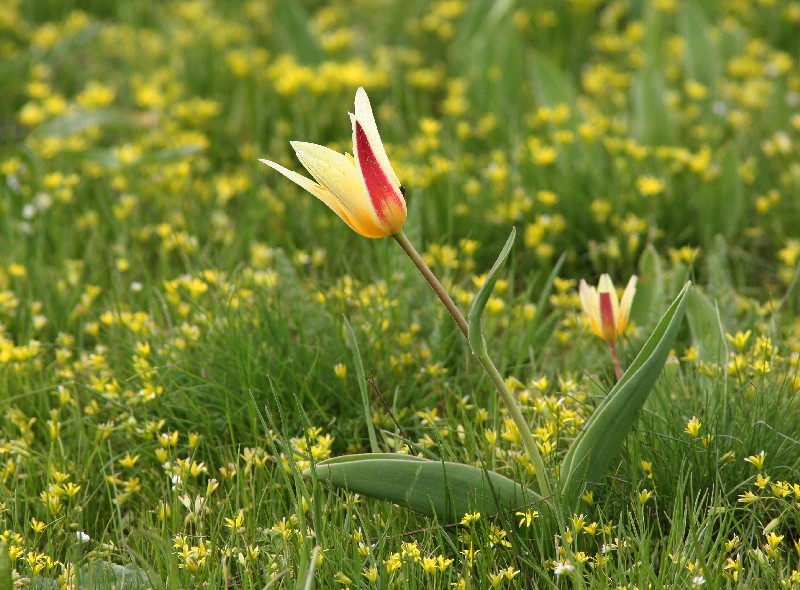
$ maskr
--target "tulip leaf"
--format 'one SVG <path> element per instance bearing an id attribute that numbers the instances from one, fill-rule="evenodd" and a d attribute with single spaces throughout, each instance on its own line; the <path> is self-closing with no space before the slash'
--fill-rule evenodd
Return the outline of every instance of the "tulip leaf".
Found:
<path id="1" fill-rule="evenodd" d="M 366 385 L 367 381 L 359 348 L 357 338 L 353 329 L 346 316 L 344 319 L 344 329 L 349 339 L 349 343 L 352 347 L 353 357 L 361 396 L 362 406 L 368 431 L 371 452 L 375 453 L 379 452 L 378 442 L 369 402 L 369 397 Z"/>
<path id="2" fill-rule="evenodd" d="M 692 338 L 692 344 L 697 349 L 698 357 L 702 360 L 716 362 L 724 350 L 724 337 L 722 332 L 718 310 L 712 300 L 698 289 L 694 289 L 688 298 L 687 311 L 687 318 Z"/>
<path id="3" fill-rule="evenodd" d="M 602 476 L 607 465 L 620 449 L 627 434 L 634 426 L 638 413 L 644 404 L 665 364 L 667 357 L 676 337 L 684 314 L 690 283 L 687 283 L 662 318 L 636 358 L 618 382 L 598 406 L 572 444 L 563 461 L 561 472 L 561 487 L 567 508 L 577 500 L 583 480 L 596 481 Z"/>
<path id="4" fill-rule="evenodd" d="M 468 339 L 473 353 L 479 357 L 487 355 L 486 343 L 481 331 L 481 321 L 484 310 L 495 285 L 499 277 L 499 272 L 509 255 L 516 235 L 516 229 L 512 228 L 511 234 L 477 294 L 468 314 Z"/>
<path id="5" fill-rule="evenodd" d="M 316 477 L 332 485 L 373 498 L 389 501 L 424 515 L 434 517 L 444 522 L 454 522 L 470 511 L 478 511 L 485 515 L 494 515 L 500 512 L 541 502 L 541 497 L 505 476 L 470 465 L 430 460 L 401 454 L 359 454 L 334 458 L 315 464 Z M 304 476 L 311 477 L 312 469 L 304 471 Z"/>
<path id="6" fill-rule="evenodd" d="M 631 317 L 637 325 L 649 328 L 658 320 L 657 311 L 661 309 L 665 291 L 663 264 L 657 251 L 652 245 L 648 245 L 640 256 L 638 267 L 639 275 L 631 311 Z"/>

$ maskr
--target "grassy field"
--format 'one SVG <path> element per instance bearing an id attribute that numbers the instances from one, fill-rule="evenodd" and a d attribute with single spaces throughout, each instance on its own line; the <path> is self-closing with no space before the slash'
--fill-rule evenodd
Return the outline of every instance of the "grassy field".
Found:
<path id="1" fill-rule="evenodd" d="M 184 0 L 0 0 L 0 589 L 115 588 L 799 588 L 800 569 L 800 2 L 784 0 L 541 0 L 368 0 Z M 406 234 L 466 312 L 513 226 L 517 242 L 485 311 L 484 330 L 490 352 L 529 424 L 552 477 L 573 440 L 616 379 L 608 353 L 581 310 L 577 284 L 609 273 L 619 287 L 638 274 L 631 325 L 617 345 L 625 369 L 687 280 L 693 281 L 684 319 L 665 369 L 605 477 L 586 486 L 579 507 L 549 533 L 534 505 L 492 517 L 472 511 L 453 523 L 329 486 L 301 472 L 318 460 L 375 449 L 488 467 L 527 486 L 537 482 L 518 430 L 455 325 L 393 239 L 366 239 L 349 229 L 323 204 L 256 160 L 265 157 L 302 172 L 288 141 L 302 140 L 352 152 L 349 113 L 357 87 L 368 90 L 386 149 L 407 194 Z"/>

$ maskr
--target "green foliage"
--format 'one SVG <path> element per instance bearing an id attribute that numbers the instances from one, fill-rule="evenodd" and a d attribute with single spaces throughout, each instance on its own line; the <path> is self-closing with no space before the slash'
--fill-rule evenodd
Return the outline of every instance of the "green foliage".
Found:
<path id="1" fill-rule="evenodd" d="M 354 492 L 394 503 L 446 523 L 457 521 L 467 513 L 476 512 L 490 516 L 496 515 L 501 512 L 531 506 L 538 507 L 543 499 L 514 481 L 496 473 L 477 467 L 463 464 L 425 459 L 407 455 L 375 453 L 338 457 L 316 464 L 314 471 L 316 477 L 330 484 Z"/>
<path id="2" fill-rule="evenodd" d="M 797 523 L 800 423 L 798 367 L 800 236 L 797 229 L 800 20 L 796 2 L 389 1 L 133 0 L 0 0 L 0 541 L 0 589 L 129 586 L 168 588 L 318 588 L 689 587 L 702 574 L 707 588 L 790 588 L 798 584 Z M 359 84 L 369 91 L 383 142 L 409 197 L 407 233 L 464 311 L 470 309 L 511 226 L 517 229 L 516 245 L 483 304 L 481 334 L 555 481 L 565 457 L 572 461 L 599 395 L 614 388 L 608 355 L 581 315 L 576 282 L 609 272 L 617 285 L 639 274 L 631 329 L 617 342 L 623 368 L 636 356 L 672 297 L 690 278 L 696 286 L 685 299 L 687 321 L 633 428 L 565 522 L 552 527 L 538 503 L 450 526 L 370 497 L 310 484 L 300 473 L 333 457 L 373 450 L 440 458 L 435 464 L 468 464 L 474 487 L 497 476 L 534 489 L 537 476 L 512 418 L 447 315 L 392 240 L 365 240 L 351 232 L 326 207 L 256 162 L 264 156 L 300 172 L 289 140 L 309 141 L 352 153 L 349 111 Z M 475 497 L 493 506 L 489 480 Z"/>
<path id="3" fill-rule="evenodd" d="M 576 502 L 584 480 L 595 482 L 601 477 L 610 461 L 616 456 L 663 368 L 682 321 L 690 290 L 688 283 L 669 308 L 631 365 L 594 411 L 580 433 L 572 443 L 561 467 L 561 488 L 567 507 Z"/>

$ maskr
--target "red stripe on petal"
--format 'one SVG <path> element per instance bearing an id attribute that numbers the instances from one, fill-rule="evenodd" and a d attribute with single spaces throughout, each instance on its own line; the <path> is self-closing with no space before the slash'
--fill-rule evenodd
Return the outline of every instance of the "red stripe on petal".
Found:
<path id="1" fill-rule="evenodd" d="M 404 202 L 398 193 L 398 188 L 393 186 L 379 164 L 374 152 L 360 123 L 356 120 L 356 145 L 358 160 L 358 164 L 368 192 L 372 206 L 380 222 L 384 224 L 389 223 L 388 211 L 392 206 L 403 208 Z"/>
<path id="2" fill-rule="evenodd" d="M 608 292 L 600 292 L 599 296 L 601 323 L 601 329 L 603 334 L 603 338 L 608 342 L 614 342 L 618 336 L 617 331 L 611 298 L 611 294 Z"/>

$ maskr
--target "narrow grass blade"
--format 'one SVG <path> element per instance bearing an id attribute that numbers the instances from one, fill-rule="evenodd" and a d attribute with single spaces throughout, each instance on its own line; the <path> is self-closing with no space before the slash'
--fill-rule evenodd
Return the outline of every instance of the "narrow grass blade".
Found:
<path id="1" fill-rule="evenodd" d="M 609 462 L 619 450 L 660 374 L 676 336 L 684 314 L 690 283 L 687 283 L 664 315 L 632 364 L 596 409 L 572 444 L 562 464 L 561 477 L 561 487 L 567 509 L 577 500 L 583 480 L 595 481 L 600 478 Z"/>
<path id="2" fill-rule="evenodd" d="M 513 228 L 507 241 L 477 294 L 468 314 L 468 339 L 473 352 L 476 356 L 487 355 L 486 344 L 481 331 L 481 321 L 484 309 L 499 277 L 499 272 L 509 255 L 516 235 L 516 229 Z"/>
<path id="3" fill-rule="evenodd" d="M 541 502 L 541 497 L 506 477 L 474 466 L 457 463 L 435 461 L 411 456 L 395 454 L 363 454 L 340 457 L 318 463 L 315 468 L 317 478 L 332 485 L 367 496 L 391 502 L 427 516 L 434 517 L 444 522 L 454 522 L 468 512 L 478 511 L 485 515 L 494 515 L 502 511 Z M 311 476 L 311 470 L 307 470 L 304 475 Z"/>
<path id="4" fill-rule="evenodd" d="M 683 13 L 682 24 L 683 36 L 686 41 L 687 47 L 684 53 L 686 60 L 686 66 L 691 79 L 701 83 L 712 90 L 716 81 L 719 69 L 719 49 L 710 36 L 710 21 L 705 11 L 697 1 L 685 2 Z"/>
<path id="5" fill-rule="evenodd" d="M 313 590 L 315 586 L 315 580 L 314 575 L 320 551 L 320 546 L 315 547 L 310 559 L 310 562 L 304 573 L 298 578 L 298 582 L 296 586 L 296 590 Z"/>
<path id="6" fill-rule="evenodd" d="M 324 56 L 317 40 L 309 28 L 310 18 L 303 9 L 300 3 L 293 0 L 279 0 L 277 4 L 277 16 L 281 30 L 285 32 L 284 38 L 288 47 L 297 58 L 300 63 L 307 65 L 315 65 L 321 62 Z"/>
<path id="7" fill-rule="evenodd" d="M 571 122 L 575 123 L 575 88 L 563 71 L 549 58 L 537 52 L 532 59 L 532 75 L 536 96 L 541 105 L 552 108 L 562 104 L 570 107 L 572 113 Z"/>
<path id="8" fill-rule="evenodd" d="M 352 347 L 353 355 L 359 387 L 361 393 L 363 409 L 370 442 L 370 448 L 373 453 L 379 453 L 379 448 L 375 428 L 372 419 L 366 382 L 366 377 L 358 345 L 356 336 L 346 316 L 344 320 L 345 327 Z"/>
<path id="9" fill-rule="evenodd" d="M 13 586 L 12 571 L 9 553 L 5 543 L 0 542 L 0 590 L 13 590 Z"/>
<path id="10" fill-rule="evenodd" d="M 660 72 L 654 68 L 647 68 L 640 71 L 634 79 L 632 88 L 633 102 L 635 110 L 634 128 L 636 137 L 645 145 L 653 145 L 672 144 L 675 140 L 675 129 L 666 100 L 666 85 Z"/>

